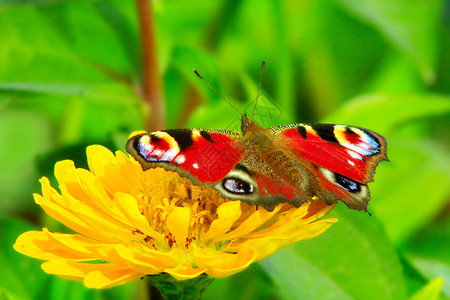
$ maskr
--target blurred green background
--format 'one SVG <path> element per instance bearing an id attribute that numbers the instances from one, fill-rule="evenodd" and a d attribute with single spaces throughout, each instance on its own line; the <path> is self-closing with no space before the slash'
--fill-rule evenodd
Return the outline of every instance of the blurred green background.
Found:
<path id="1" fill-rule="evenodd" d="M 340 221 L 318 238 L 293 245 L 237 275 L 213 281 L 204 299 L 450 299 L 450 163 L 449 150 L 450 110 L 450 2 L 441 0 L 315 0 L 303 1 L 251 0 L 190 1 L 152 1 L 157 40 L 157 60 L 163 83 L 166 114 L 165 128 L 195 127 L 237 130 L 240 116 L 192 73 L 194 67 L 220 92 L 243 111 L 253 108 L 262 59 L 267 61 L 262 83 L 263 94 L 258 105 L 256 121 L 266 126 L 299 122 L 323 122 L 355 125 L 375 130 L 387 138 L 390 163 L 381 162 L 371 186 L 372 199 L 368 207 L 373 216 L 348 209 L 341 202 L 331 215 Z M 53 230 L 64 230 L 34 203 L 31 193 L 40 191 L 38 179 L 47 175 L 54 183 L 53 166 L 57 160 L 73 159 L 78 167 L 86 167 L 85 146 L 96 143 L 122 150 L 130 131 L 144 129 L 146 115 L 140 91 L 142 67 L 136 2 L 128 0 L 1 0 L 0 8 L 0 299 L 79 299 L 148 299 L 149 293 L 143 280 L 103 291 L 85 289 L 82 284 L 47 275 L 40 268 L 40 262 L 14 252 L 12 245 L 20 232 L 45 226 Z"/>

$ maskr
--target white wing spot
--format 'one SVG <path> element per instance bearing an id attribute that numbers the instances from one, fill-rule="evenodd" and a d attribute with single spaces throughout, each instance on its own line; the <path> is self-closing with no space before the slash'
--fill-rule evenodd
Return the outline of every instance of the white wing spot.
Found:
<path id="1" fill-rule="evenodd" d="M 185 162 L 186 158 L 184 155 L 180 154 L 176 156 L 174 160 L 175 163 L 178 164 L 183 164 Z"/>
<path id="2" fill-rule="evenodd" d="M 363 160 L 363 157 L 358 153 L 352 150 L 348 149 L 347 152 L 350 156 L 356 159 Z"/>

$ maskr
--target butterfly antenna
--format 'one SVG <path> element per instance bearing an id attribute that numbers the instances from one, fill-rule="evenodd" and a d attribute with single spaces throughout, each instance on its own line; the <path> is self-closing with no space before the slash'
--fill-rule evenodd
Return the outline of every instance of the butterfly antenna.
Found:
<path id="1" fill-rule="evenodd" d="M 263 59 L 260 73 L 259 82 L 257 93 L 255 101 L 255 105 L 253 111 L 251 119 L 253 121 L 256 108 L 257 104 L 257 100 L 258 100 L 261 88 L 262 76 L 265 65 L 265 61 Z"/>
<path id="2" fill-rule="evenodd" d="M 193 69 L 193 71 L 204 83 L 218 95 L 229 104 L 241 115 L 243 114 L 227 99 L 221 94 L 213 87 L 200 75 L 196 69 Z"/>

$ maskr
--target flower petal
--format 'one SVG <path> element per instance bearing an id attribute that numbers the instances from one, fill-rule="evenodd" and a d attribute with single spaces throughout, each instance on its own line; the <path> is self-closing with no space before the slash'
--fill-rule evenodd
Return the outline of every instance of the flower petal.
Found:
<path id="1" fill-rule="evenodd" d="M 167 268 L 163 271 L 169 274 L 173 277 L 178 280 L 186 280 L 197 277 L 206 272 L 206 268 L 202 268 L 194 267 L 190 264 L 191 263 L 186 261 L 179 264 L 174 268 Z"/>
<path id="2" fill-rule="evenodd" d="M 84 280 L 85 285 L 92 288 L 105 288 L 131 281 L 144 276 L 146 274 L 141 274 L 131 269 L 122 267 L 109 263 L 101 263 L 97 264 L 91 263 L 78 263 L 70 261 L 57 260 L 59 261 L 49 261 L 42 264 L 42 267 L 45 272 L 69 279 L 81 281 Z"/>
<path id="3" fill-rule="evenodd" d="M 76 169 L 75 173 L 84 192 L 89 201 L 82 200 L 90 206 L 94 208 L 108 218 L 117 220 L 121 220 L 123 216 L 120 212 L 113 198 L 109 196 L 101 182 L 92 173 L 84 169 Z M 81 200 L 81 199 L 75 197 L 69 192 L 71 191 L 66 190 L 67 194 L 69 194 L 76 199 Z"/>
<path id="4" fill-rule="evenodd" d="M 313 221 L 317 220 L 321 218 L 327 214 L 334 208 L 337 203 L 337 201 L 333 202 L 333 204 L 329 205 L 326 204 L 319 200 L 314 201 L 310 202 L 310 206 L 308 208 L 308 214 L 303 218 L 309 220 L 310 222 Z"/>
<path id="5" fill-rule="evenodd" d="M 70 191 L 71 195 L 77 199 L 82 201 L 86 201 L 89 204 L 91 204 L 90 198 L 85 194 L 80 184 L 78 177 L 76 173 L 76 169 L 73 161 L 69 160 L 64 160 L 56 163 L 55 166 L 55 176 L 59 184 L 65 184 L 68 191 Z"/>
<path id="6" fill-rule="evenodd" d="M 87 236 L 100 240 L 105 238 L 105 235 L 91 227 L 67 209 L 61 206 L 61 204 L 66 202 L 61 195 L 60 195 L 51 187 L 49 182 L 47 178 L 43 177 L 40 181 L 42 185 L 43 195 L 35 194 L 34 195 L 35 202 L 42 207 L 47 214 L 73 230 Z"/>
<path id="7" fill-rule="evenodd" d="M 120 257 L 132 268 L 142 273 L 149 274 L 156 274 L 161 272 L 165 268 L 169 266 L 174 266 L 178 261 L 180 256 L 184 253 L 174 250 L 166 253 L 154 250 L 149 249 L 145 249 L 145 251 L 140 252 L 135 249 L 130 248 L 123 245 L 116 245 L 115 249 Z"/>
<path id="8" fill-rule="evenodd" d="M 103 184 L 108 192 L 114 194 L 117 192 L 122 192 L 130 194 L 134 191 L 123 179 L 123 175 L 119 167 L 115 155 L 106 148 L 102 146 L 98 145 L 92 145 L 87 148 L 88 165 L 90 169 Z"/>
<path id="9" fill-rule="evenodd" d="M 308 212 L 309 203 L 306 203 L 298 208 L 289 210 L 281 213 L 277 216 L 278 220 L 276 220 L 269 226 L 263 229 L 251 232 L 244 237 L 247 239 L 253 239 L 275 235 L 280 235 L 294 231 L 298 231 L 302 226 L 311 222 L 308 220 L 304 220 L 303 218 Z"/>
<path id="10" fill-rule="evenodd" d="M 245 220 L 235 229 L 219 238 L 216 240 L 231 240 L 242 236 L 254 231 L 265 223 L 278 213 L 278 212 L 281 207 L 279 204 L 274 210 L 270 212 L 261 207 L 260 207 Z"/>
<path id="11" fill-rule="evenodd" d="M 18 237 L 13 247 L 16 251 L 29 256 L 45 260 L 59 259 L 88 260 L 97 259 L 97 257 L 85 247 L 99 244 L 98 242 L 77 234 L 71 234 L 51 233 L 46 229 L 44 227 L 43 231 L 29 231 L 22 234 Z"/>
<path id="12" fill-rule="evenodd" d="M 224 234 L 229 231 L 231 227 L 234 223 L 241 215 L 241 208 L 240 201 L 230 201 L 225 203 L 218 207 L 217 211 L 217 215 L 218 215 L 217 219 L 212 222 L 208 231 L 203 235 L 202 239 L 206 241 L 210 239 L 214 239 Z"/>
<path id="13" fill-rule="evenodd" d="M 97 231 L 103 233 L 104 236 L 108 236 L 115 240 L 133 239 L 132 229 L 131 224 L 127 224 L 125 219 L 122 215 L 121 221 L 117 219 L 81 202 L 74 198 L 66 192 L 64 185 L 62 185 L 61 189 L 63 197 L 66 200 L 67 214 L 73 214 L 86 224 L 88 224 Z"/>
<path id="14" fill-rule="evenodd" d="M 131 269 L 117 269 L 119 270 L 98 271 L 94 271 L 88 274 L 85 278 L 84 283 L 86 287 L 91 288 L 98 288 L 96 289 L 105 288 L 111 288 L 111 287 L 127 283 L 143 277 L 147 274 L 138 273 Z"/>
<path id="15" fill-rule="evenodd" d="M 181 207 L 174 207 L 170 213 L 167 218 L 167 227 L 172 235 L 175 236 L 176 241 L 181 245 L 185 244 L 188 233 L 190 221 L 191 213 L 189 208 Z"/>
<path id="16" fill-rule="evenodd" d="M 123 175 L 123 180 L 127 181 L 129 186 L 132 187 L 133 191 L 144 191 L 144 185 L 145 179 L 144 172 L 141 165 L 134 159 L 129 159 L 124 153 L 120 151 L 116 151 L 116 157 L 118 165 Z"/>
<path id="17" fill-rule="evenodd" d="M 131 224 L 142 232 L 149 236 L 161 241 L 163 240 L 163 236 L 158 232 L 151 228 L 149 224 L 147 219 L 143 216 L 139 210 L 137 203 L 137 199 L 131 195 L 119 192 L 115 194 L 115 200 L 121 212 L 128 221 Z"/>
<path id="18" fill-rule="evenodd" d="M 212 251 L 207 249 L 202 249 L 194 252 L 193 255 L 196 264 L 201 268 L 207 268 L 206 273 L 214 277 L 219 278 L 231 275 L 241 271 L 248 267 L 252 262 L 254 262 L 257 256 L 255 249 L 248 247 L 243 247 L 236 253 L 225 253 L 216 251 Z"/>
<path id="19" fill-rule="evenodd" d="M 255 239 L 245 240 L 244 242 L 230 245 L 229 250 L 245 248 L 248 247 L 256 249 L 257 253 L 256 261 L 263 259 L 271 255 L 275 252 L 284 247 L 293 243 L 303 240 L 311 239 L 317 236 L 326 230 L 334 223 L 338 220 L 334 219 L 327 219 L 314 222 L 298 229 L 298 230 L 284 236 L 276 235 Z"/>

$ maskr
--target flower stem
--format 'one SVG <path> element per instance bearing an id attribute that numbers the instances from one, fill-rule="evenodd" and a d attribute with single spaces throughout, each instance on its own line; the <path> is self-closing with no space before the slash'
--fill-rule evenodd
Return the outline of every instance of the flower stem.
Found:
<path id="1" fill-rule="evenodd" d="M 184 300 L 195 300 L 200 299 L 207 288 L 210 285 L 214 278 L 207 275 L 203 275 L 187 280 L 179 281 L 170 275 L 166 273 L 155 275 L 147 277 L 151 285 L 155 286 L 160 291 L 162 295 L 165 300 L 173 300 L 177 299 Z"/>
<path id="2" fill-rule="evenodd" d="M 144 102 L 148 105 L 151 110 L 150 113 L 146 113 L 146 130 L 153 131 L 164 128 L 165 118 L 164 113 L 165 113 L 161 79 L 161 75 L 158 70 L 156 47 L 156 40 L 154 24 L 155 23 L 151 1 L 147 0 L 136 0 L 136 4 L 138 13 L 140 31 L 142 63 L 143 67 L 142 72 L 142 94 Z"/>

